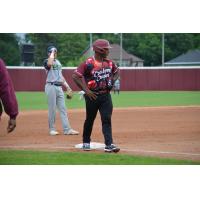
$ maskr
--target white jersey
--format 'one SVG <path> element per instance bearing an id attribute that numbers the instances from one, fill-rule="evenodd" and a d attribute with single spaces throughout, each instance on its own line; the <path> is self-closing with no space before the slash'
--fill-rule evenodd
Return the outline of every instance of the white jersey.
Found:
<path id="1" fill-rule="evenodd" d="M 62 67 L 62 66 L 59 60 L 55 59 L 53 63 L 53 66 L 50 68 L 48 68 L 47 64 L 48 60 L 47 58 L 44 62 L 44 66 L 46 70 L 47 74 L 47 77 L 46 82 L 56 82 L 60 83 L 63 82 Z"/>

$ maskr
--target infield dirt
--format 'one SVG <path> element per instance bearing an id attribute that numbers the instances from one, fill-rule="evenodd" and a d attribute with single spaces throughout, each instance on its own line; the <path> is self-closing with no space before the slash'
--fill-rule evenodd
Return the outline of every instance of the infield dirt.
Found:
<path id="1" fill-rule="evenodd" d="M 120 154 L 126 154 L 152 156 L 193 160 L 200 160 L 200 107 L 191 106 L 189 107 L 180 106 L 178 107 L 147 107 L 121 108 L 114 108 L 112 120 L 113 128 L 113 135 L 114 141 L 121 149 Z M 82 151 L 74 148 L 75 145 L 82 142 L 82 135 L 83 125 L 85 118 L 85 109 L 78 109 L 76 110 L 68 110 L 69 119 L 72 127 L 81 133 L 77 136 L 66 136 L 62 134 L 62 129 L 59 113 L 57 113 L 56 124 L 57 129 L 61 134 L 57 136 L 50 136 L 48 133 L 48 115 L 47 111 L 21 111 L 17 119 L 17 127 L 15 131 L 9 134 L 6 133 L 6 129 L 8 118 L 4 112 L 0 125 L 0 149 L 25 149 L 36 150 L 59 151 Z M 101 129 L 101 123 L 99 114 L 98 114 L 93 127 L 92 138 L 92 142 L 97 142 L 104 143 L 104 141 Z M 96 150 L 93 152 L 101 152 L 101 150 Z"/>

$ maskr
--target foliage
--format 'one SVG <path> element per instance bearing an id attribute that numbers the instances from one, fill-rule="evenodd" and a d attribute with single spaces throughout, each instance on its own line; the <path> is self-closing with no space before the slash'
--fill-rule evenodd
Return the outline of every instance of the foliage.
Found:
<path id="1" fill-rule="evenodd" d="M 46 50 L 49 45 L 55 45 L 58 49 L 58 57 L 61 62 L 64 66 L 76 66 L 80 64 L 84 58 L 82 56 L 84 52 L 88 49 L 90 44 L 90 40 L 89 33 L 30 33 L 26 35 L 26 42 L 32 42 L 35 46 L 35 65 L 40 67 L 43 63 L 43 61 L 47 56 Z M 161 65 L 162 61 L 162 33 L 123 33 L 123 47 L 128 53 L 133 54 L 139 57 L 144 60 L 144 66 L 157 66 Z M 190 50 L 200 49 L 200 33 L 165 33 L 165 62 L 170 60 Z M 0 55 L 5 61 L 7 65 L 20 65 L 20 55 L 19 40 L 15 34 L 7 33 L 0 33 Z M 120 44 L 120 33 L 92 33 L 92 39 L 93 41 L 99 38 L 103 38 L 109 40 L 113 44 Z"/>
<path id="2" fill-rule="evenodd" d="M 196 49 L 200 49 L 200 34 L 198 33 L 194 33 L 192 34 L 193 36 L 193 40 L 192 38 L 194 45 L 195 50 Z"/>
<path id="3" fill-rule="evenodd" d="M 172 34 L 168 33 L 170 34 L 165 34 L 165 60 L 168 61 L 182 54 L 187 52 L 187 51 L 191 49 L 195 49 L 195 43 L 193 39 L 195 37 L 191 34 Z"/>
<path id="4" fill-rule="evenodd" d="M 161 56 L 162 48 L 161 43 L 162 45 L 161 38 L 161 34 L 143 33 L 145 34 L 139 33 L 137 34 L 124 34 L 123 37 L 124 39 L 123 46 L 128 52 L 137 56 L 144 60 L 144 65 L 147 66 L 153 66 L 160 65 L 161 61 Z"/>
<path id="5" fill-rule="evenodd" d="M 143 59 L 144 61 L 144 65 L 147 66 L 154 66 L 161 65 L 162 61 L 162 34 L 158 33 L 136 33 L 132 34 L 128 33 L 129 34 L 123 34 L 123 46 L 126 51 L 135 55 Z M 200 49 L 200 34 L 192 34 L 186 33 L 188 34 L 180 33 L 166 33 L 165 36 L 165 61 L 171 60 L 172 59 L 190 50 L 196 49 Z"/>
<path id="6" fill-rule="evenodd" d="M 83 52 L 89 44 L 89 40 L 87 36 L 87 34 L 75 33 L 45 33 L 37 34 L 39 33 L 35 33 L 33 34 L 28 34 L 27 37 L 36 47 L 35 58 L 35 64 L 41 66 L 43 62 L 43 61 L 47 56 L 46 49 L 47 51 L 48 46 L 53 45 L 57 46 L 58 52 L 58 58 L 61 62 L 63 66 L 68 66 L 69 63 L 71 67 L 72 66 L 76 66 L 77 62 L 80 58 Z"/>
<path id="7" fill-rule="evenodd" d="M 16 35 L 12 33 L 0 33 L 0 56 L 8 66 L 16 66 L 20 64 L 20 52 L 18 44 L 18 39 Z"/>

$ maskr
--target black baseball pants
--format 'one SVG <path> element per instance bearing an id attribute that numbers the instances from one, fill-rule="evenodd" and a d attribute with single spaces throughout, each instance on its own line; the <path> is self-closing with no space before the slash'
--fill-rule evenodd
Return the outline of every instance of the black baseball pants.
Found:
<path id="1" fill-rule="evenodd" d="M 113 107 L 112 101 L 110 93 L 104 93 L 106 94 L 102 94 L 98 95 L 96 100 L 90 100 L 85 94 L 86 110 L 86 119 L 84 123 L 83 136 L 83 143 L 90 143 L 91 139 L 91 135 L 94 121 L 96 117 L 98 111 L 98 109 L 101 117 L 102 127 L 103 136 L 104 134 L 105 145 L 109 145 L 113 143 L 112 134 L 112 130 L 111 119 Z"/>

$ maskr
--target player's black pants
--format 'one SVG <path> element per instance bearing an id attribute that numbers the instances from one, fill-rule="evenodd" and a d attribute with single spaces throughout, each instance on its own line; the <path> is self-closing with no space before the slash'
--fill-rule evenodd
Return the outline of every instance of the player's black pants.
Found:
<path id="1" fill-rule="evenodd" d="M 109 145 L 113 143 L 112 134 L 112 130 L 111 119 L 113 107 L 112 101 L 110 93 L 108 93 L 104 94 L 98 95 L 96 100 L 90 100 L 89 97 L 85 96 L 86 108 L 86 119 L 84 124 L 83 137 L 83 143 L 90 143 L 91 139 L 91 135 L 94 121 L 96 117 L 98 110 L 99 110 L 101 118 L 102 126 L 102 131 L 104 135 L 105 143 L 105 145 Z"/>

